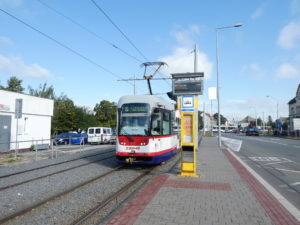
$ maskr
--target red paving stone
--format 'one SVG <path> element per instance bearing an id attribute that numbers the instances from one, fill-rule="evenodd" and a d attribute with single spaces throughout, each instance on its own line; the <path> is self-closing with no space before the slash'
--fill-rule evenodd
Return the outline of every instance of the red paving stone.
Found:
<path id="1" fill-rule="evenodd" d="M 242 165 L 227 151 L 229 150 L 223 150 L 224 153 L 241 177 L 248 185 L 250 189 L 254 194 L 262 206 L 266 211 L 269 216 L 276 225 L 299 225 L 300 223 L 283 207 L 280 203 L 254 176 Z"/>
<path id="2" fill-rule="evenodd" d="M 169 180 L 164 183 L 163 187 L 182 188 L 198 189 L 209 190 L 217 190 L 230 191 L 231 189 L 231 187 L 229 183 L 210 182 L 205 182 L 187 181 L 183 181 Z"/>
<path id="3" fill-rule="evenodd" d="M 145 208 L 163 185 L 168 178 L 170 176 L 166 175 L 158 175 L 152 180 L 148 183 L 146 187 L 139 192 L 129 204 L 124 207 L 107 225 L 132 225 L 140 214 L 142 213 Z"/>

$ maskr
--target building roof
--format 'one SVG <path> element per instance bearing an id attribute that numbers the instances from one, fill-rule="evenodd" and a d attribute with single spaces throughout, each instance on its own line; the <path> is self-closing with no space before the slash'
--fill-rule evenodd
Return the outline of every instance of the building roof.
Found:
<path id="1" fill-rule="evenodd" d="M 242 120 L 239 122 L 243 123 L 247 123 L 255 121 L 255 118 L 248 116 L 247 116 Z"/>
<path id="2" fill-rule="evenodd" d="M 296 97 L 295 97 L 288 102 L 289 105 L 292 104 L 296 103 L 296 98 L 299 97 L 300 97 L 300 85 L 299 83 L 296 93 Z"/>

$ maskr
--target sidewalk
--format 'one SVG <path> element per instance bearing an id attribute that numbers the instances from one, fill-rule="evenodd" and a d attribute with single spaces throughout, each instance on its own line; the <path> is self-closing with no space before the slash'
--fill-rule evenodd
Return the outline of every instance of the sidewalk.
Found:
<path id="1" fill-rule="evenodd" d="M 237 160 L 226 150 L 219 150 L 217 144 L 217 138 L 204 138 L 197 153 L 197 172 L 200 176 L 199 178 L 179 177 L 174 174 L 165 174 L 156 176 L 127 204 L 122 208 L 108 224 L 111 225 L 128 225 L 132 224 L 137 225 L 208 225 L 213 224 L 221 225 L 230 224 L 251 225 L 260 224 L 264 225 L 279 224 L 285 225 L 300 224 Z M 178 168 L 177 175 L 180 171 L 180 168 Z"/>

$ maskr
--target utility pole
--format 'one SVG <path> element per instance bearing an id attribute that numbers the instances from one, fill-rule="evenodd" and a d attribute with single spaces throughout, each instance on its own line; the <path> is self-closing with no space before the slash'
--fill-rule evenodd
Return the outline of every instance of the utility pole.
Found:
<path id="1" fill-rule="evenodd" d="M 198 56 L 197 51 L 197 44 L 195 44 L 194 53 L 194 71 L 196 74 L 197 70 L 197 60 L 198 62 L 197 58 L 197 54 Z"/>
<path id="2" fill-rule="evenodd" d="M 136 79 L 135 81 L 136 78 L 134 73 L 133 78 L 133 85 L 134 91 L 134 95 L 136 95 Z"/>

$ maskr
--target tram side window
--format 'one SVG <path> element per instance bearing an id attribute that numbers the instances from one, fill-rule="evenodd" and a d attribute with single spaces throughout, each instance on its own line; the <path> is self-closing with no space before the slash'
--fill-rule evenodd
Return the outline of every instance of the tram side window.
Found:
<path id="1" fill-rule="evenodd" d="M 162 128 L 161 124 L 162 120 L 162 114 L 160 109 L 154 109 L 154 110 L 151 117 L 151 134 L 154 135 L 162 135 Z"/>
<path id="2" fill-rule="evenodd" d="M 171 133 L 171 115 L 169 111 L 164 111 L 163 114 L 163 135 L 170 135 Z"/>

